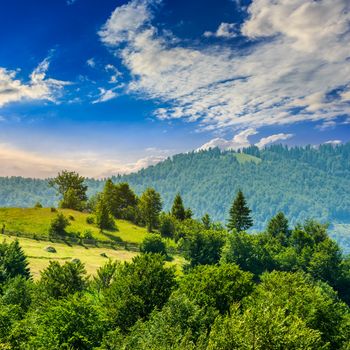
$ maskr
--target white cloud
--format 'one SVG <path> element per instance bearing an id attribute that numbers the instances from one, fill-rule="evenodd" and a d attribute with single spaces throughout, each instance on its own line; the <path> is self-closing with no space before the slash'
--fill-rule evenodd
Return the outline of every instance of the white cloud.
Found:
<path id="1" fill-rule="evenodd" d="M 117 83 L 119 79 L 122 75 L 122 74 L 115 66 L 111 64 L 107 64 L 105 67 L 105 69 L 107 72 L 111 72 L 112 74 L 109 81 L 111 83 Z"/>
<path id="2" fill-rule="evenodd" d="M 217 147 L 223 150 L 230 150 L 228 149 L 236 150 L 241 149 L 247 147 L 249 147 L 251 144 L 248 139 L 251 136 L 257 134 L 256 130 L 252 128 L 242 131 L 234 136 L 232 140 L 228 140 L 221 138 L 215 138 L 206 143 L 199 148 L 197 149 L 200 150 L 204 150 Z"/>
<path id="3" fill-rule="evenodd" d="M 25 83 L 18 79 L 16 79 L 17 71 L 11 71 L 0 67 L 0 108 L 6 104 L 24 100 L 46 100 L 55 102 L 59 94 L 63 87 L 70 84 L 69 82 L 62 81 L 50 78 L 46 78 L 46 73 L 49 66 L 49 59 L 45 59 L 37 66 L 31 74 L 27 83 Z"/>
<path id="4" fill-rule="evenodd" d="M 86 62 L 86 63 L 89 67 L 94 68 L 96 65 L 95 59 L 93 58 L 89 58 Z"/>
<path id="5" fill-rule="evenodd" d="M 22 149 L 7 143 L 0 143 L 0 176 L 19 176 L 44 178 L 51 177 L 57 174 L 60 170 L 65 169 L 77 171 L 84 176 L 91 177 L 96 177 L 100 178 L 118 174 L 134 172 L 151 165 L 154 165 L 166 158 L 166 155 L 151 155 L 126 164 L 121 163 L 119 160 L 104 154 L 100 154 L 93 152 L 75 152 L 52 154 L 38 153 Z"/>
<path id="6" fill-rule="evenodd" d="M 111 89 L 108 90 L 103 88 L 99 88 L 100 92 L 100 93 L 97 99 L 96 99 L 92 102 L 93 104 L 105 102 L 115 98 L 119 95 Z"/>
<path id="7" fill-rule="evenodd" d="M 248 147 L 254 144 L 249 141 L 249 137 L 258 134 L 257 130 L 252 128 L 244 130 L 234 136 L 232 140 L 228 140 L 221 138 L 215 138 L 206 143 L 196 150 L 204 150 L 217 147 L 223 150 L 236 150 Z M 260 148 L 264 148 L 266 145 L 291 138 L 294 135 L 290 134 L 279 133 L 281 134 L 276 134 L 265 137 L 260 139 L 255 145 Z"/>
<path id="8" fill-rule="evenodd" d="M 342 144 L 342 141 L 340 140 L 330 140 L 323 143 L 326 143 L 324 144 L 338 145 Z"/>
<path id="9" fill-rule="evenodd" d="M 280 133 L 278 134 L 270 135 L 270 136 L 262 138 L 259 142 L 255 144 L 258 148 L 263 148 L 268 145 L 275 142 L 289 139 L 289 138 L 293 137 L 293 134 L 290 134 Z"/>
<path id="10" fill-rule="evenodd" d="M 225 22 L 221 23 L 216 31 L 216 32 L 205 31 L 203 35 L 206 37 L 212 37 L 225 38 L 227 39 L 237 37 L 238 33 L 239 32 L 236 24 L 232 23 L 223 23 Z"/>
<path id="11" fill-rule="evenodd" d="M 162 119 L 184 118 L 189 121 L 197 121 L 204 129 L 261 127 L 267 125 L 296 123 L 302 121 L 327 122 L 334 121 L 339 115 L 350 114 L 350 106 L 347 93 L 343 96 L 329 97 L 334 89 L 350 85 L 350 32 L 349 28 L 350 14 L 350 4 L 348 0 L 254 0 L 248 9 L 250 16 L 242 27 L 242 32 L 252 44 L 242 51 L 225 46 L 212 45 L 194 49 L 168 33 L 162 32 L 152 25 L 153 14 L 150 1 L 133 0 L 127 4 L 117 8 L 99 33 L 103 42 L 114 49 L 130 72 L 132 79 L 129 85 L 129 92 L 134 92 L 145 98 L 152 98 L 165 102 L 166 106 L 159 109 L 155 114 Z"/>

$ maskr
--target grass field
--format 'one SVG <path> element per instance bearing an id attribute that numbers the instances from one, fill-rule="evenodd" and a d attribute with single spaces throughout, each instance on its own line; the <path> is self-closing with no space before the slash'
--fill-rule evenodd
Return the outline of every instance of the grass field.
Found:
<path id="1" fill-rule="evenodd" d="M 8 231 L 32 234 L 36 234 L 44 236 L 48 235 L 48 231 L 51 220 L 58 214 L 47 208 L 0 208 L 0 229 L 4 223 L 7 232 Z M 67 232 L 76 233 L 82 233 L 87 230 L 91 231 L 95 239 L 107 241 L 112 240 L 139 243 L 143 240 L 147 232 L 144 228 L 134 225 L 128 221 L 120 220 L 116 220 L 117 231 L 104 231 L 102 234 L 100 231 L 95 225 L 86 223 L 86 219 L 90 214 L 83 213 L 67 209 L 58 209 L 67 216 L 71 216 L 75 219 L 70 221 L 71 225 L 67 227 Z"/>
<path id="2" fill-rule="evenodd" d="M 85 265 L 88 274 L 93 275 L 100 266 L 107 262 L 109 258 L 113 260 L 124 261 L 131 261 L 138 253 L 125 250 L 118 250 L 109 248 L 85 247 L 78 245 L 69 246 L 63 243 L 54 243 L 43 241 L 39 241 L 31 239 L 4 235 L 0 235 L 0 240 L 3 241 L 11 242 L 17 239 L 26 255 L 28 258 L 30 269 L 34 279 L 39 278 L 40 272 L 46 268 L 51 260 L 56 260 L 62 264 L 67 261 L 77 258 L 81 260 Z M 185 261 L 182 257 L 176 255 L 171 262 L 167 262 L 166 265 L 176 265 L 177 273 L 181 273 L 181 268 Z M 56 253 L 49 253 L 44 249 L 49 246 L 56 248 Z M 101 253 L 105 253 L 108 258 L 101 256 Z"/>
<path id="3" fill-rule="evenodd" d="M 85 247 L 78 245 L 69 246 L 63 243 L 54 243 L 42 241 L 38 241 L 26 238 L 18 238 L 1 234 L 1 240 L 5 239 L 7 242 L 11 242 L 16 239 L 18 239 L 20 244 L 28 258 L 32 275 L 36 279 L 40 275 L 40 271 L 46 268 L 50 260 L 58 260 L 61 264 L 67 261 L 77 258 L 81 260 L 85 264 L 88 274 L 94 274 L 98 267 L 104 264 L 110 257 L 112 260 L 125 261 L 129 261 L 138 253 L 124 250 L 116 250 L 108 248 Z M 56 248 L 56 253 L 50 253 L 44 250 L 49 246 Z M 107 258 L 100 255 L 101 253 L 105 253 Z"/>
<path id="4" fill-rule="evenodd" d="M 249 162 L 255 162 L 253 163 L 257 164 L 261 163 L 262 160 L 259 158 L 248 154 L 242 153 L 236 153 L 235 156 L 237 160 L 240 164 L 243 164 Z"/>

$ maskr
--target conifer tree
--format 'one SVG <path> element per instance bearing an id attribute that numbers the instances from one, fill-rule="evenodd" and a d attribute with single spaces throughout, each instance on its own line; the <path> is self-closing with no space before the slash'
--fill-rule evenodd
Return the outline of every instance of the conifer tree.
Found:
<path id="1" fill-rule="evenodd" d="M 211 227 L 211 219 L 208 213 L 206 213 L 201 219 L 203 225 L 205 229 L 209 230 Z"/>
<path id="2" fill-rule="evenodd" d="M 233 202 L 229 213 L 230 215 L 227 227 L 231 232 L 234 228 L 239 232 L 249 229 L 253 225 L 253 221 L 250 215 L 251 211 L 248 206 L 241 190 L 239 190 L 235 199 Z"/>
<path id="3" fill-rule="evenodd" d="M 148 232 L 152 232 L 155 227 L 157 227 L 159 220 L 159 215 L 161 211 L 162 207 L 161 195 L 152 188 L 147 188 L 140 198 L 140 204 L 139 202 L 140 212 L 143 220 L 146 225 Z"/>
<path id="4" fill-rule="evenodd" d="M 267 227 L 267 232 L 273 236 L 275 237 L 280 234 L 285 234 L 283 235 L 288 236 L 290 233 L 288 220 L 282 212 L 280 212 L 270 220 Z"/>
<path id="5" fill-rule="evenodd" d="M 171 211 L 172 216 L 181 221 L 182 221 L 186 218 L 186 214 L 182 199 L 180 194 L 178 192 L 177 195 L 175 197 Z"/>
<path id="6" fill-rule="evenodd" d="M 111 229 L 115 228 L 115 225 L 114 220 L 110 213 L 109 209 L 105 200 L 103 196 L 102 196 L 98 202 L 96 208 L 96 223 L 100 230 L 107 229 Z"/>

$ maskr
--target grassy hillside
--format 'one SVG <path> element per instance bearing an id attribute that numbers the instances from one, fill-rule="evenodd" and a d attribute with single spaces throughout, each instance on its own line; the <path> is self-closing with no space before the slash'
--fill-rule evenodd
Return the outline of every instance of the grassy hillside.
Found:
<path id="1" fill-rule="evenodd" d="M 109 258 L 113 260 L 124 261 L 130 261 L 138 253 L 124 250 L 117 250 L 106 248 L 90 247 L 90 248 L 79 245 L 70 246 L 63 243 L 54 243 L 42 241 L 37 241 L 32 239 L 2 235 L 0 237 L 8 242 L 18 239 L 21 246 L 28 258 L 29 262 L 29 266 L 32 274 L 35 279 L 39 277 L 41 271 L 47 267 L 50 260 L 57 260 L 62 264 L 67 261 L 77 258 L 81 260 L 85 265 L 88 274 L 94 274 L 97 269 L 106 262 Z M 56 248 L 56 253 L 49 253 L 44 249 L 49 246 Z M 101 256 L 102 253 L 105 253 L 107 257 Z"/>
<path id="2" fill-rule="evenodd" d="M 40 208 L 36 209 L 32 208 L 0 208 L 0 228 L 4 223 L 6 231 L 41 235 L 43 236 L 47 235 L 51 220 L 58 214 L 52 211 L 48 208 Z M 88 230 L 92 233 L 94 238 L 103 241 L 109 241 L 111 240 L 138 243 L 142 241 L 147 233 L 145 229 L 123 220 L 116 220 L 117 231 L 104 231 L 102 234 L 100 231 L 95 225 L 86 223 L 86 218 L 90 215 L 88 214 L 66 209 L 59 209 L 59 211 L 64 213 L 67 217 L 71 216 L 75 219 L 70 221 L 71 225 L 67 227 L 67 232 L 76 233 L 80 232 L 81 233 Z"/>

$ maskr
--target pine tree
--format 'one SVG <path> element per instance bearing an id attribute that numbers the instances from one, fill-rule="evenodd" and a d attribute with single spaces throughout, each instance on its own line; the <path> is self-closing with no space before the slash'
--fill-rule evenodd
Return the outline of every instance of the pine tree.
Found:
<path id="1" fill-rule="evenodd" d="M 247 205 L 246 201 L 243 194 L 241 190 L 239 190 L 236 197 L 231 206 L 229 214 L 230 214 L 229 221 L 227 226 L 230 232 L 235 229 L 239 232 L 249 229 L 253 225 L 253 221 L 250 215 L 251 211 Z"/>
<path id="2" fill-rule="evenodd" d="M 159 220 L 159 215 L 161 211 L 162 207 L 161 195 L 152 188 L 147 188 L 141 197 L 139 205 L 142 219 L 146 225 L 148 232 L 152 232 L 155 227 L 157 227 Z"/>
<path id="3" fill-rule="evenodd" d="M 280 212 L 270 220 L 267 227 L 267 232 L 273 236 L 275 237 L 280 234 L 282 234 L 288 237 L 290 233 L 288 220 L 282 212 Z"/>
<path id="4" fill-rule="evenodd" d="M 211 227 L 211 219 L 208 213 L 206 213 L 201 219 L 203 225 L 206 230 L 209 230 Z"/>
<path id="5" fill-rule="evenodd" d="M 180 194 L 178 193 L 175 197 L 171 211 L 172 216 L 181 221 L 182 221 L 186 218 L 186 214 L 182 199 Z"/>
<path id="6" fill-rule="evenodd" d="M 105 200 L 103 196 L 102 196 L 98 202 L 96 208 L 96 213 L 95 211 L 96 219 L 96 223 L 100 230 L 107 229 L 114 229 L 115 225 L 114 220 L 110 213 L 109 209 Z"/>

